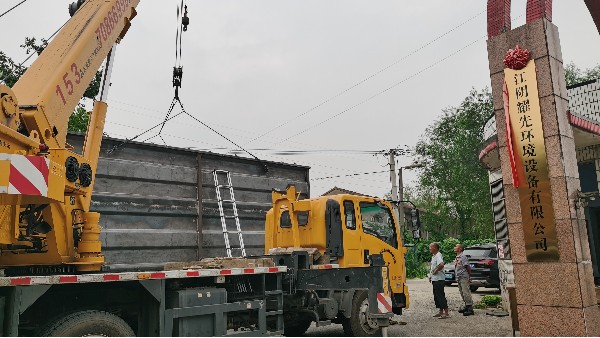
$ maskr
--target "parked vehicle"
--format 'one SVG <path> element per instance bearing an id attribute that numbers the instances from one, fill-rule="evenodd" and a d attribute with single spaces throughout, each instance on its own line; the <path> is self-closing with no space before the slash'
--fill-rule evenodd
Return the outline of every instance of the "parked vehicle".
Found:
<path id="1" fill-rule="evenodd" d="M 464 253 L 469 259 L 469 263 L 471 267 L 471 291 L 475 291 L 480 287 L 500 288 L 497 248 L 495 244 L 489 243 L 491 244 L 484 244 L 476 245 L 465 248 Z M 456 282 L 455 269 L 454 263 L 447 263 L 444 267 L 446 285 L 451 285 Z"/>

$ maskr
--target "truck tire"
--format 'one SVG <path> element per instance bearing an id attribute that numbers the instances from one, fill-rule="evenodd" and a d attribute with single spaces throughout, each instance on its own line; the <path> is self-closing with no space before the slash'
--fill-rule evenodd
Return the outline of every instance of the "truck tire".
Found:
<path id="1" fill-rule="evenodd" d="M 477 291 L 479 287 L 477 286 L 470 286 L 470 291 L 473 292 Z"/>
<path id="2" fill-rule="evenodd" d="M 299 319 L 293 323 L 285 322 L 284 323 L 284 336 L 296 337 L 304 335 L 310 326 L 312 322 L 312 320 L 308 319 Z"/>
<path id="3" fill-rule="evenodd" d="M 368 318 L 369 305 L 368 302 L 368 291 L 357 291 L 354 295 L 352 303 L 352 310 L 350 318 L 345 318 L 342 323 L 345 335 L 357 337 L 373 337 L 382 335 L 382 329 L 373 321 Z"/>
<path id="4" fill-rule="evenodd" d="M 50 337 L 102 336 L 107 337 L 134 337 L 135 334 L 129 325 L 124 320 L 117 316 L 108 312 L 93 310 L 87 310 L 68 314 L 49 323 L 44 327 L 39 330 L 39 336 Z"/>

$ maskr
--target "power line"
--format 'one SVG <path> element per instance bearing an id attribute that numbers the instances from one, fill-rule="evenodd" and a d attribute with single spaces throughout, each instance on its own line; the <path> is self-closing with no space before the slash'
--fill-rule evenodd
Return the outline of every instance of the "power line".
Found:
<path id="1" fill-rule="evenodd" d="M 338 171 L 341 170 L 349 170 L 345 168 L 336 167 L 319 163 L 315 163 L 303 161 L 302 163 L 305 165 L 309 165 L 314 168 L 317 167 L 331 169 Z M 184 137 L 177 135 L 167 134 L 169 133 L 163 133 L 163 135 L 168 136 L 172 138 L 199 143 L 211 145 L 216 145 L 216 144 L 189 138 Z M 227 150 L 231 148 L 218 147 L 210 148 L 202 148 L 188 147 L 188 149 L 192 149 L 200 151 Z M 136 127 L 115 122 L 107 121 L 107 124 L 110 124 L 133 129 L 143 130 L 143 128 Z M 366 178 L 362 177 L 356 177 L 356 179 L 361 180 L 372 182 L 381 182 L 379 181 Z M 320 173 L 329 174 L 326 169 L 317 169 L 312 173 Z M 280 161 L 286 161 L 286 159 L 276 156 L 267 154 L 267 155 Z M 117 135 L 126 138 L 128 137 L 124 134 L 111 132 L 110 135 Z M 248 150 L 254 150 L 253 148 Z M 373 186 L 372 184 L 368 186 Z"/>
<path id="2" fill-rule="evenodd" d="M 461 52 L 467 48 L 484 39 L 487 38 L 487 34 L 480 38 L 475 40 L 452 53 L 441 59 L 433 63 L 417 72 L 402 80 L 383 90 L 345 110 L 326 119 L 291 136 L 281 141 L 280 143 L 288 141 L 292 138 L 304 133 L 307 131 L 320 125 L 349 111 L 373 99 L 407 81 L 415 77 L 452 57 L 453 56 Z M 524 12 L 522 14 L 512 19 L 511 21 L 515 21 L 524 15 Z M 477 16 L 482 13 L 484 12 L 480 12 Z"/>
<path id="3" fill-rule="evenodd" d="M 42 39 L 42 41 L 46 41 L 46 43 L 52 38 L 67 24 L 68 20 L 62 25 L 47 39 Z M 36 55 L 37 54 L 32 52 L 25 60 L 20 63 L 17 67 L 18 68 L 22 67 L 24 63 L 28 61 L 32 56 Z M 9 76 L 13 74 L 15 69 L 13 69 L 15 68 L 11 69 L 9 73 L 3 78 L 0 81 L 5 83 L 6 79 L 8 79 Z"/>
<path id="4" fill-rule="evenodd" d="M 462 51 L 487 37 L 487 34 L 479 38 L 441 59 L 435 62 L 413 74 L 379 92 L 364 100 L 330 117 L 295 134 L 288 137 L 279 143 L 285 142 L 308 131 L 309 130 L 321 125 L 339 116 L 344 114 L 349 111 L 366 103 L 383 94 L 396 87 L 413 78 L 430 69 L 443 62 Z"/>
<path id="5" fill-rule="evenodd" d="M 330 97 L 300 114 L 287 121 L 280 124 L 246 143 L 249 144 L 276 130 L 309 113 L 360 85 L 370 80 L 385 71 L 424 49 L 440 39 L 486 12 L 487 8 L 472 17 L 433 39 L 390 64 L 369 75 L 351 86 Z"/>
<path id="6" fill-rule="evenodd" d="M 310 155 L 311 151 L 316 154 L 321 150 L 325 152 L 336 152 L 359 155 L 371 155 L 379 152 L 375 150 L 354 150 L 318 149 L 306 150 L 299 147 L 296 147 L 301 153 L 296 154 L 291 151 L 271 148 L 263 148 L 247 149 L 251 151 L 272 152 L 274 154 L 264 154 L 270 156 L 277 155 L 280 150 L 282 153 L 278 155 Z M 237 136 L 244 138 L 248 138 L 253 137 L 252 132 L 250 132 L 246 129 L 241 129 L 233 128 L 228 125 L 222 125 L 213 123 L 211 125 L 220 127 L 238 132 Z M 159 119 L 161 116 L 150 114 L 146 114 L 125 108 L 114 108 L 111 104 L 112 110 L 130 113 L 142 116 Z M 165 114 L 156 109 L 140 106 L 117 100 L 111 100 L 111 102 L 134 108 L 138 108 L 147 111 L 153 111 Z M 240 149 L 235 149 L 223 147 L 219 148 L 205 149 L 195 148 L 193 149 L 200 150 L 210 151 L 217 150 L 225 150 L 232 155 L 243 151 Z M 291 141 L 301 146 L 318 147 L 318 145 Z M 169 136 L 184 140 L 188 140 L 201 143 L 207 143 L 201 141 L 188 139 L 171 135 Z M 170 123 L 174 123 L 180 125 L 188 125 L 181 122 L 174 121 Z M 348 156 L 348 157 L 363 161 L 363 158 Z M 280 140 L 269 136 L 269 139 L 278 141 Z M 272 144 L 277 144 L 275 141 L 267 141 Z M 330 167 L 333 169 L 345 170 L 341 168 Z M 122 124 L 113 123 L 117 125 L 130 127 Z M 246 134 L 247 135 L 240 135 L 239 132 Z M 134 128 L 136 129 L 143 130 L 142 128 Z"/>
<path id="7" fill-rule="evenodd" d="M 218 146 L 216 144 L 195 139 L 188 138 L 173 134 L 163 133 L 163 134 L 172 138 L 204 144 Z M 350 171 L 348 168 L 331 166 L 320 163 L 316 163 L 303 161 L 304 164 L 312 166 L 326 168 L 336 170 Z M 188 149 L 192 149 L 200 151 L 233 150 L 230 148 L 221 147 L 205 148 L 187 147 Z M 140 130 L 144 130 L 143 128 L 137 127 L 116 122 L 108 121 L 105 123 L 133 129 Z M 123 111 L 136 114 L 142 116 L 157 118 L 162 118 L 158 116 L 145 114 L 133 111 L 118 109 L 119 111 Z M 281 161 L 286 161 L 289 160 L 282 157 L 270 154 L 264 154 L 277 159 Z M 138 108 L 145 109 L 147 107 L 138 106 L 121 102 L 125 105 Z M 117 134 L 125 138 L 127 138 L 127 136 L 123 134 Z M 146 109 L 148 110 L 159 112 L 158 110 L 154 109 Z M 232 129 L 240 131 L 248 132 L 245 130 Z M 182 124 L 174 121 L 170 123 Z M 148 130 L 144 131 L 146 132 L 140 134 L 140 136 L 146 133 Z M 252 151 L 257 149 L 248 149 Z M 160 125 L 157 124 L 154 128 Z"/>
<path id="8" fill-rule="evenodd" d="M 0 14 L 0 18 L 2 17 L 19 6 L 28 0 L 24 0 L 22 1 L 6 11 L 4 13 Z"/>
<path id="9" fill-rule="evenodd" d="M 390 171 L 391 170 L 386 170 L 384 171 L 366 172 L 360 173 L 356 173 L 344 175 L 331 176 L 327 177 L 313 178 L 313 180 L 321 180 L 334 178 L 345 177 L 355 176 L 362 175 L 376 174 L 381 173 L 385 173 Z"/>

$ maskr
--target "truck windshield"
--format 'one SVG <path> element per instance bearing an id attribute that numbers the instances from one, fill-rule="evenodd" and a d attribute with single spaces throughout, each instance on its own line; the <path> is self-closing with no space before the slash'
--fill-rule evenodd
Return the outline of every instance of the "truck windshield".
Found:
<path id="1" fill-rule="evenodd" d="M 363 232 L 370 235 L 374 236 L 387 243 L 395 248 L 398 246 L 395 226 L 391 212 L 387 206 L 373 202 L 359 202 Z"/>

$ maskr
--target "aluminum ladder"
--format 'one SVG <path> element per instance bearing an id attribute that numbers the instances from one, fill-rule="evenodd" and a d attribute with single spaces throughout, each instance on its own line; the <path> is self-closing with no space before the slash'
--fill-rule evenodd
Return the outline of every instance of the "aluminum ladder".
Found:
<path id="1" fill-rule="evenodd" d="M 230 171 L 214 169 L 213 174 L 214 182 L 220 217 L 227 255 L 227 257 L 232 257 L 232 250 L 241 250 L 241 257 L 246 257 L 246 255 L 242 233 L 232 184 Z M 230 243 L 229 236 L 231 234 L 235 234 L 238 233 L 239 248 L 232 248 Z M 232 231 L 228 230 L 226 221 L 229 219 L 235 219 L 236 230 Z M 224 203 L 231 205 L 233 211 L 233 215 L 225 215 Z M 226 175 L 227 180 L 227 184 L 219 184 L 219 174 Z M 223 199 L 221 195 L 222 189 L 229 189 L 229 199 Z"/>

